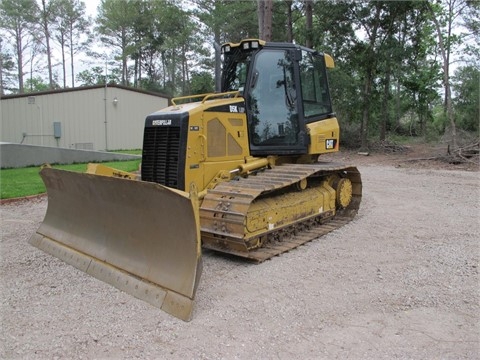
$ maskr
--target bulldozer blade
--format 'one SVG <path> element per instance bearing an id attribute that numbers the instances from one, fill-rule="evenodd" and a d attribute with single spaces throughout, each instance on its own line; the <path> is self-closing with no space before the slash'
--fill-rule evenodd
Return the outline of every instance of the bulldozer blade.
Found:
<path id="1" fill-rule="evenodd" d="M 198 200 L 194 190 L 190 194 L 171 189 L 155 183 L 53 169 L 44 167 L 40 174 L 46 186 L 48 195 L 48 208 L 43 222 L 29 241 L 33 245 L 91 275 L 157 307 L 176 317 L 186 321 L 191 320 L 195 294 L 200 279 L 202 268 Z"/>

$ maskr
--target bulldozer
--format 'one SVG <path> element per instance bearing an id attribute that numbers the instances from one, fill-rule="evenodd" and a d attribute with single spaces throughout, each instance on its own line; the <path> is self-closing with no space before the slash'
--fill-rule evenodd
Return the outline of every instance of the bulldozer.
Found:
<path id="1" fill-rule="evenodd" d="M 141 167 L 137 173 L 130 173 L 91 163 L 85 173 L 65 171 L 45 166 L 39 171 L 48 193 L 48 206 L 44 220 L 29 240 L 31 244 L 87 273 L 153 305 L 182 320 L 191 321 L 195 297 L 202 271 L 202 248 L 230 254 L 259 263 L 304 244 L 342 226 L 352 220 L 359 210 L 362 194 L 361 175 L 356 167 L 322 160 L 322 155 L 339 151 L 339 124 L 332 107 L 326 70 L 335 66 L 331 56 L 296 44 L 269 42 L 257 39 L 246 39 L 236 43 L 222 44 L 222 88 L 220 92 L 173 98 L 169 107 L 148 115 L 145 120 Z"/>

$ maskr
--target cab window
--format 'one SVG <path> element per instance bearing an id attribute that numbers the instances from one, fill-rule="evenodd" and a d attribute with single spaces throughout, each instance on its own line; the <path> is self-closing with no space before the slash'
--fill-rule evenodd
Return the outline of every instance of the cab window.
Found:
<path id="1" fill-rule="evenodd" d="M 256 146 L 280 146 L 297 144 L 299 130 L 297 108 L 297 94 L 294 82 L 294 68 L 291 52 L 280 50 L 262 50 L 256 57 L 248 97 L 248 104 L 250 111 L 249 125 L 251 141 Z"/>
<path id="2" fill-rule="evenodd" d="M 302 58 L 300 62 L 300 71 L 302 96 L 303 102 L 304 116 L 306 120 L 323 116 L 328 115 L 332 113 L 332 107 L 328 87 L 324 57 L 315 55 L 306 51 L 302 51 Z"/>

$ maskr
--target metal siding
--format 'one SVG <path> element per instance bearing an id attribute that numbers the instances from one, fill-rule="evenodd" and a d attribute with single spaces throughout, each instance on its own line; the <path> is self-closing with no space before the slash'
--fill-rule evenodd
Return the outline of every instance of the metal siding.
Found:
<path id="1" fill-rule="evenodd" d="M 28 144 L 41 144 L 41 138 L 37 135 L 41 135 L 41 113 L 39 109 L 36 105 L 28 105 L 28 98 L 18 98 L 10 100 L 10 104 L 2 100 L 1 113 L 2 111 L 1 132 L 1 140 L 4 141 L 18 143 L 22 142 L 23 131 L 36 136 L 29 137 L 24 140 L 23 143 Z"/>
<path id="2" fill-rule="evenodd" d="M 168 105 L 168 100 L 155 96 L 133 92 L 124 89 L 116 88 L 109 88 L 107 94 L 107 107 L 108 131 L 109 149 L 141 149 L 143 141 L 143 131 L 145 118 L 151 113 Z M 113 105 L 113 99 L 116 97 L 118 101 L 117 105 Z"/>
<path id="3" fill-rule="evenodd" d="M 115 87 L 107 87 L 107 94 L 105 102 L 105 88 L 90 89 L 83 91 L 69 91 L 44 95 L 32 94 L 35 98 L 35 104 L 28 104 L 28 97 L 1 99 L 1 128 L 0 141 L 20 143 L 24 132 L 30 135 L 24 139 L 23 144 L 39 145 L 68 148 L 75 148 L 75 144 L 93 143 L 93 150 L 105 150 L 105 113 L 107 120 L 108 150 L 123 149 L 138 149 L 142 147 L 144 121 L 147 115 L 167 106 L 168 99 Z M 61 139 L 54 139 L 53 122 L 61 122 Z M 112 103 L 115 97 L 119 100 L 116 106 Z"/>

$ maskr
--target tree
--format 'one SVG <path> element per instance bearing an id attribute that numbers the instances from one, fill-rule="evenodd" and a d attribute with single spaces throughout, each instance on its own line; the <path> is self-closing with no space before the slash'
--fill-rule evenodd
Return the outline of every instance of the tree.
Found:
<path id="1" fill-rule="evenodd" d="M 462 34 L 463 38 L 461 42 L 463 46 L 463 50 L 461 52 L 461 60 L 468 63 L 476 63 L 477 65 L 480 58 L 480 2 L 476 0 L 466 0 L 467 7 L 465 7 L 462 14 L 461 25 L 465 30 Z"/>
<path id="2" fill-rule="evenodd" d="M 190 90 L 191 94 L 200 94 L 209 93 L 213 91 L 213 79 L 211 73 L 206 71 L 200 72 L 193 72 L 191 77 L 190 84 Z"/>
<path id="3" fill-rule="evenodd" d="M 34 0 L 25 0 L 21 1 L 13 0 L 2 0 L 0 3 L 0 28 L 6 32 L 9 36 L 4 38 L 10 40 L 15 50 L 15 56 L 18 81 L 18 88 L 20 93 L 24 93 L 24 75 L 25 53 L 27 52 L 33 41 L 31 34 L 31 30 L 36 20 L 35 10 L 36 6 Z"/>
<path id="4" fill-rule="evenodd" d="M 172 2 L 172 3 L 155 4 L 151 10 L 154 15 L 154 20 L 152 24 L 155 36 L 162 39 L 161 43 L 156 43 L 155 46 L 147 46 L 149 58 L 145 71 L 150 81 L 160 82 L 163 91 L 175 96 L 176 95 L 188 93 L 190 66 L 196 66 L 197 60 L 203 58 L 204 51 L 201 37 L 195 36 L 197 32 L 197 28 L 191 19 L 191 14 Z"/>
<path id="5" fill-rule="evenodd" d="M 480 112 L 479 108 L 480 96 L 480 68 L 469 64 L 468 66 L 462 67 L 456 70 L 452 83 L 452 87 L 456 95 L 453 99 L 453 108 L 456 115 L 456 122 L 458 126 L 467 131 L 471 131 L 478 134 L 480 121 Z"/>
<path id="6" fill-rule="evenodd" d="M 313 48 L 313 1 L 311 0 L 305 0 L 305 20 L 306 27 L 305 25 L 306 39 L 305 46 L 309 48 Z"/>
<path id="7" fill-rule="evenodd" d="M 214 37 L 210 40 L 213 42 L 214 54 L 214 68 L 215 90 L 220 92 L 221 86 L 221 44 L 224 39 L 222 39 L 224 17 L 226 14 L 225 7 L 221 0 L 196 0 L 197 8 L 192 12 Z"/>
<path id="8" fill-rule="evenodd" d="M 273 0 L 258 0 L 258 26 L 259 30 L 258 33 L 260 39 L 267 41 L 272 41 L 272 37 L 273 31 L 272 27 L 273 13 Z"/>
<path id="9" fill-rule="evenodd" d="M 426 4 L 431 16 L 437 33 L 438 45 L 438 50 L 440 54 L 442 62 L 443 83 L 444 91 L 444 112 L 449 123 L 451 132 L 451 139 L 453 148 L 457 149 L 457 143 L 455 114 L 453 110 L 451 85 L 450 78 L 450 67 L 452 54 L 457 46 L 462 43 L 464 35 L 454 33 L 454 29 L 467 11 L 469 7 L 473 8 L 477 8 L 478 4 L 465 0 L 440 0 L 435 3 L 426 2 Z"/>
<path id="10" fill-rule="evenodd" d="M 96 32 L 99 32 L 101 41 L 112 50 L 121 61 L 121 81 L 122 85 L 128 85 L 128 68 L 127 64 L 129 53 L 134 51 L 130 48 L 134 46 L 133 29 L 134 24 L 139 21 L 140 17 L 136 7 L 140 0 L 133 1 L 123 0 L 102 0 L 98 9 Z"/>
<path id="11" fill-rule="evenodd" d="M 70 60 L 71 86 L 75 88 L 75 57 L 81 50 L 86 50 L 91 43 L 90 31 L 89 30 L 90 20 L 86 15 L 86 11 L 85 2 L 78 0 L 54 0 L 55 2 L 57 20 L 55 29 L 56 33 L 55 38 L 60 45 L 61 49 L 63 77 L 63 86 L 66 87 L 67 78 L 66 73 L 66 52 L 68 49 Z"/>
<path id="12" fill-rule="evenodd" d="M 197 6 L 193 13 L 198 19 L 201 24 L 206 28 L 204 32 L 209 42 L 213 44 L 215 53 L 214 58 L 215 88 L 219 92 L 221 80 L 220 74 L 221 70 L 221 53 L 220 44 L 227 42 L 237 42 L 243 38 L 254 37 L 258 37 L 258 33 L 259 27 L 256 12 L 258 5 L 255 1 L 206 0 L 193 0 Z"/>
<path id="13" fill-rule="evenodd" d="M 77 76 L 77 81 L 81 82 L 83 86 L 102 85 L 106 83 L 109 84 L 119 84 L 121 81 L 121 75 L 119 69 L 114 69 L 107 74 L 104 67 L 96 66 L 88 70 L 81 71 Z"/>
<path id="14" fill-rule="evenodd" d="M 294 38 L 293 33 L 293 11 L 292 7 L 293 5 L 293 1 L 291 0 L 287 0 L 285 1 L 286 9 L 286 22 L 287 34 L 286 41 L 292 43 Z"/>
<path id="15" fill-rule="evenodd" d="M 432 108 L 439 98 L 438 94 L 439 84 L 441 80 L 439 63 L 435 61 L 436 55 L 436 36 L 424 3 L 419 2 L 414 4 L 411 11 L 403 18 L 400 31 L 397 37 L 399 44 L 398 49 L 402 49 L 404 53 L 403 57 L 405 60 L 399 69 L 400 76 L 397 76 L 396 91 L 397 100 L 395 126 L 396 131 L 403 134 L 406 130 L 401 128 L 400 120 L 402 115 L 401 106 L 407 111 L 417 115 L 419 128 L 410 127 L 412 132 L 427 136 L 428 125 L 433 122 Z"/>
<path id="16" fill-rule="evenodd" d="M 431 120 L 432 93 L 435 94 L 438 69 L 434 58 L 436 41 L 432 34 L 430 21 L 423 2 L 378 1 L 374 2 L 349 2 L 337 0 L 314 2 L 313 15 L 313 48 L 332 54 L 337 67 L 330 73 L 330 88 L 335 109 L 342 123 L 342 136 L 351 136 L 348 142 L 353 145 L 358 139 L 364 148 L 368 146 L 368 141 L 373 133 L 381 140 L 385 140 L 389 132 L 401 131 L 400 121 L 408 111 L 414 115 L 412 124 L 416 127 L 417 119 L 422 132 L 427 122 Z M 307 37 L 303 20 L 296 23 L 296 40 L 300 43 L 306 43 Z"/>
<path id="17" fill-rule="evenodd" d="M 3 40 L 4 39 L 0 38 L 0 96 L 4 95 L 6 90 L 10 90 L 10 91 L 14 90 L 15 86 L 15 75 L 14 77 L 15 69 L 15 65 L 12 55 L 6 51 L 3 46 Z"/>
<path id="18" fill-rule="evenodd" d="M 36 76 L 28 79 L 25 82 L 25 93 L 29 93 L 49 90 L 50 88 L 49 84 L 45 83 L 41 77 L 40 76 Z"/>
<path id="19" fill-rule="evenodd" d="M 361 28 L 365 32 L 366 36 L 365 41 L 359 40 L 356 45 L 356 53 L 361 56 L 360 62 L 364 80 L 363 83 L 363 101 L 362 118 L 360 130 L 361 142 L 361 149 L 368 149 L 368 131 L 371 114 L 371 100 L 375 77 L 378 70 L 378 61 L 381 47 L 384 43 L 394 32 L 394 19 L 397 14 L 396 12 L 395 3 L 376 1 L 378 2 L 369 3 L 353 10 L 354 16 L 359 23 Z"/>
<path id="20" fill-rule="evenodd" d="M 137 0 L 102 0 L 99 10 L 97 29 L 101 35 L 101 41 L 114 49 L 116 58 L 121 60 L 122 78 L 122 84 L 129 85 L 133 73 L 133 85 L 138 86 L 146 86 L 150 88 L 161 88 L 172 95 L 188 92 L 190 67 L 199 64 L 204 55 L 203 39 L 198 36 L 197 26 L 192 23 L 190 12 L 182 9 L 180 5 L 173 1 L 156 2 Z"/>
<path id="21" fill-rule="evenodd" d="M 52 54 L 50 42 L 51 40 L 51 28 L 53 24 L 56 17 L 55 10 L 54 2 L 52 1 L 41 0 L 41 5 L 38 10 L 40 15 L 39 19 L 43 37 L 36 37 L 37 41 L 43 43 L 47 57 L 47 60 L 49 84 L 50 89 L 54 88 L 53 74 L 52 61 Z"/>

